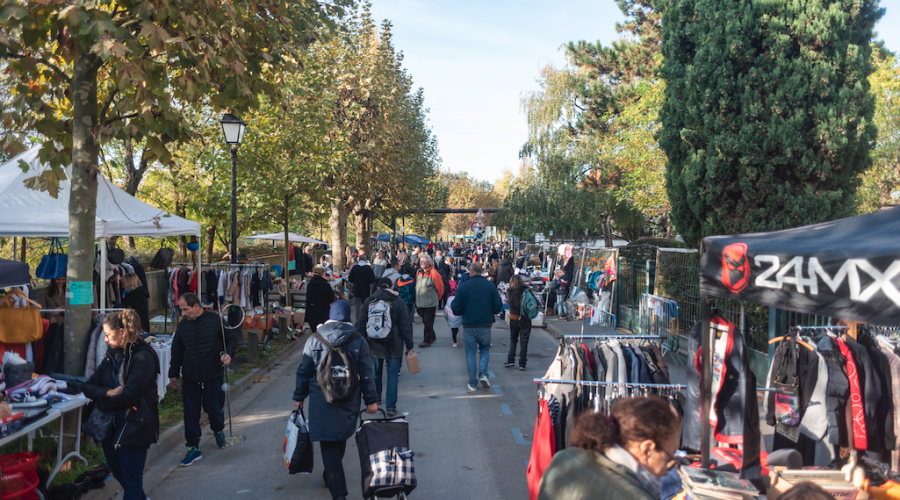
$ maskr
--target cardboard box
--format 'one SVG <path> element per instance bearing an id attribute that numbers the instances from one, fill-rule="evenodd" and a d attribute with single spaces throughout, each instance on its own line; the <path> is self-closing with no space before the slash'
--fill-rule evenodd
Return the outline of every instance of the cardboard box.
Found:
<path id="1" fill-rule="evenodd" d="M 854 487 L 849 481 L 810 481 L 810 479 L 787 480 L 780 475 L 780 469 L 770 471 L 770 486 L 765 497 L 769 500 L 776 500 L 790 489 L 797 483 L 807 481 L 815 483 L 821 486 L 837 500 L 868 500 L 869 496 L 864 489 Z"/>
<path id="2" fill-rule="evenodd" d="M 265 329 L 265 315 L 261 315 L 253 314 L 255 315 L 245 316 L 243 324 L 243 328 L 248 329 Z"/>

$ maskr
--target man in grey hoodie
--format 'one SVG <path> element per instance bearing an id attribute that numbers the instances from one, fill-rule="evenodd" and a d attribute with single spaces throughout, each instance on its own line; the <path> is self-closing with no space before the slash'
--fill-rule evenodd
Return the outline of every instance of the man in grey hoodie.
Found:
<path id="1" fill-rule="evenodd" d="M 389 264 L 386 259 L 383 251 L 378 251 L 375 258 L 372 263 L 372 269 L 376 278 L 376 279 L 380 279 L 383 275 Z"/>
<path id="2" fill-rule="evenodd" d="M 391 281 L 391 286 L 393 287 L 397 280 L 401 275 L 400 271 L 401 267 L 400 261 L 396 258 L 392 258 L 390 262 L 390 266 L 384 272 L 382 277 Z"/>

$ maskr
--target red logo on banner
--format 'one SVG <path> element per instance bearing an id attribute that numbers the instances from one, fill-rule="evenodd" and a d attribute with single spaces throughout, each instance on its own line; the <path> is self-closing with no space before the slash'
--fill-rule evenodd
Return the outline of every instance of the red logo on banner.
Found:
<path id="1" fill-rule="evenodd" d="M 734 293 L 740 293 L 749 284 L 750 274 L 750 269 L 749 262 L 747 258 L 747 245 L 744 243 L 735 243 L 724 247 L 722 261 L 722 276 L 721 280 L 724 286 Z"/>

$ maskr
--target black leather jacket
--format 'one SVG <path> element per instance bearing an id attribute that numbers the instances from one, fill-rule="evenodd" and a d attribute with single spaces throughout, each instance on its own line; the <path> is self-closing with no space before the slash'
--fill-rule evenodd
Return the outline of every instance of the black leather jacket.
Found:
<path id="1" fill-rule="evenodd" d="M 82 389 L 85 395 L 96 403 L 100 409 L 110 411 L 125 410 L 125 419 L 120 426 L 116 427 L 110 438 L 116 447 L 137 448 L 144 448 L 157 441 L 159 434 L 157 375 L 160 370 L 159 360 L 154 350 L 140 338 L 135 342 L 129 344 L 123 352 L 109 349 L 100 365 Z M 122 394 L 108 398 L 105 393 L 118 385 L 118 375 L 115 359 L 116 354 L 125 357 L 122 361 L 122 372 L 124 381 Z"/>

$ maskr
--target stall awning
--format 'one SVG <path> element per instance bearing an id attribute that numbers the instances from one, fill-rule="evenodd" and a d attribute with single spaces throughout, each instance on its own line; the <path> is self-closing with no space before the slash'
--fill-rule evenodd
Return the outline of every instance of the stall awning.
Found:
<path id="1" fill-rule="evenodd" d="M 39 175 L 49 167 L 43 165 L 38 157 L 39 146 L 36 146 L 0 165 L 0 222 L 0 236 L 51 237 L 69 237 L 69 199 L 71 184 L 68 179 L 61 181 L 58 197 L 54 198 L 47 193 L 26 188 L 23 181 L 27 178 Z M 98 176 L 97 207 L 95 222 L 95 237 L 100 238 L 118 236 L 157 237 L 200 234 L 200 224 L 177 216 L 152 206 L 128 194 L 102 176 Z M 20 160 L 28 164 L 28 172 L 22 172 Z M 71 179 L 71 168 L 67 168 L 67 173 Z"/>
<path id="2" fill-rule="evenodd" d="M 701 245 L 700 274 L 700 293 L 804 313 L 816 314 L 881 325 L 900 325 L 900 206 L 869 214 L 820 224 L 774 232 L 704 238 Z"/>
<path id="3" fill-rule="evenodd" d="M 316 244 L 327 244 L 325 242 L 301 235 L 288 232 L 288 240 L 292 242 Z M 270 240 L 278 242 L 283 242 L 285 238 L 285 233 L 269 233 L 267 234 L 256 235 L 244 237 L 247 239 L 251 239 Z"/>

